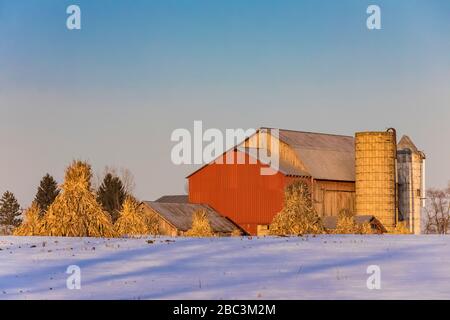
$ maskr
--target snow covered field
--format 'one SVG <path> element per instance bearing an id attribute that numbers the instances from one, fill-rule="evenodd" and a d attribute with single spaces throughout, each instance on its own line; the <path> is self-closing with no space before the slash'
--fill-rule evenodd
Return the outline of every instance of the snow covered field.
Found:
<path id="1" fill-rule="evenodd" d="M 450 299 L 450 237 L 438 236 L 375 236 L 330 236 L 294 238 L 221 238 L 207 239 L 173 238 L 112 239 L 78 238 L 22 237 L 0 237 L 0 299 L 334 299 Z M 81 290 L 68 290 L 66 284 L 66 270 L 69 265 L 78 265 L 81 269 Z M 378 265 L 381 270 L 381 290 L 369 290 L 365 282 L 370 275 L 366 273 L 368 265 Z"/>

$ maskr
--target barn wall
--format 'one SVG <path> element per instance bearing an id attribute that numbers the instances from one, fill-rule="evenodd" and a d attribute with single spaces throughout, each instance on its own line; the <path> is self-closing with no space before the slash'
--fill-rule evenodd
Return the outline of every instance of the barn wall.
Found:
<path id="1" fill-rule="evenodd" d="M 237 154 L 245 158 L 245 164 L 220 164 L 212 163 L 202 169 L 189 177 L 189 202 L 194 203 L 204 203 L 209 205 L 221 214 L 229 218 L 251 234 L 256 234 L 257 230 L 257 225 L 266 224 L 270 224 L 275 214 L 281 210 L 283 201 L 284 188 L 286 183 L 286 179 L 284 175 L 278 172 L 276 174 L 264 176 L 260 174 L 260 169 L 265 166 L 258 162 L 257 164 L 249 164 L 249 155 L 238 151 L 233 151 L 236 160 Z"/>
<path id="2" fill-rule="evenodd" d="M 305 171 L 307 170 L 305 166 L 298 157 L 295 151 L 287 144 L 267 132 L 263 133 L 258 131 L 257 133 L 244 142 L 244 146 L 252 148 L 261 148 L 260 144 L 263 139 L 262 135 L 265 135 L 265 139 L 267 142 L 267 147 L 269 151 L 276 155 L 275 150 L 272 150 L 272 141 L 276 145 L 278 145 L 278 151 L 279 159 L 282 159 L 293 166 L 301 170 Z"/>

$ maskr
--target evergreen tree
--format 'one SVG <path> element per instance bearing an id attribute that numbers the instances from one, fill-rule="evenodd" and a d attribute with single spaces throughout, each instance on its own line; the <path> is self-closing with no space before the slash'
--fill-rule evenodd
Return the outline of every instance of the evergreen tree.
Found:
<path id="1" fill-rule="evenodd" d="M 102 206 L 104 210 L 108 212 L 111 216 L 113 223 L 118 219 L 121 210 L 124 202 L 127 195 L 123 184 L 120 178 L 116 176 L 111 173 L 107 173 L 104 178 L 102 183 L 99 188 L 97 192 L 97 200 Z"/>
<path id="2" fill-rule="evenodd" d="M 9 227 L 16 227 L 20 225 L 21 221 L 20 215 L 21 215 L 20 205 L 12 192 L 6 191 L 0 200 L 0 224 Z"/>
<path id="3" fill-rule="evenodd" d="M 60 191 L 58 187 L 57 183 L 52 176 L 47 173 L 42 179 L 36 195 L 35 198 L 35 202 L 38 206 L 40 210 L 40 216 L 42 217 L 44 213 L 48 208 L 54 201 L 58 195 Z"/>

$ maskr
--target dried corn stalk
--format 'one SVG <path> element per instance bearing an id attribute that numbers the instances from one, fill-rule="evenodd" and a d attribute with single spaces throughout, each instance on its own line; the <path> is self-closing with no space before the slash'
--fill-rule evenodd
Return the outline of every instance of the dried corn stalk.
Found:
<path id="1" fill-rule="evenodd" d="M 148 229 L 148 233 L 152 235 L 156 235 L 160 234 L 159 221 L 159 220 L 156 214 L 146 211 L 142 211 L 141 214 L 142 214 L 145 221 L 146 225 Z"/>
<path id="2" fill-rule="evenodd" d="M 353 213 L 347 210 L 341 210 L 338 215 L 336 228 L 333 233 L 340 234 L 355 234 L 360 232 L 359 227 L 355 221 Z"/>
<path id="3" fill-rule="evenodd" d="M 314 234 L 321 234 L 325 231 L 322 223 L 313 206 L 308 186 L 303 181 L 297 181 L 287 187 L 285 193 L 284 207 L 274 218 L 270 226 L 270 234 L 275 235 L 291 235 Z"/>
<path id="4" fill-rule="evenodd" d="M 210 224 L 209 219 L 208 219 L 206 210 L 202 209 L 194 212 L 193 217 L 192 225 L 191 229 L 188 230 L 185 235 L 187 236 L 196 237 L 209 237 L 214 236 L 214 233 Z"/>
<path id="5" fill-rule="evenodd" d="M 40 217 L 40 209 L 37 203 L 33 202 L 31 206 L 25 212 L 25 219 L 19 227 L 15 229 L 13 234 L 17 236 L 35 236 L 40 235 L 41 231 L 42 223 Z"/>
<path id="6" fill-rule="evenodd" d="M 237 237 L 242 236 L 242 231 L 240 229 L 236 228 L 231 232 L 231 236 Z"/>
<path id="7" fill-rule="evenodd" d="M 48 209 L 43 219 L 42 230 L 43 234 L 50 236 L 97 237 L 115 237 L 115 232 L 109 214 L 105 212 L 97 202 L 95 196 L 92 191 L 90 182 L 92 177 L 91 168 L 88 163 L 80 161 L 74 161 L 66 171 L 64 184 L 62 186 L 62 191 Z"/>
<path id="8" fill-rule="evenodd" d="M 119 217 L 114 226 L 117 234 L 120 236 L 132 236 L 145 235 L 150 233 L 147 223 L 146 218 L 139 210 L 139 204 L 135 200 L 130 197 L 127 197 L 124 202 L 122 211 L 120 213 Z"/>
<path id="9" fill-rule="evenodd" d="M 406 225 L 406 223 L 405 221 L 401 221 L 397 223 L 396 226 L 392 232 L 392 233 L 397 234 L 411 234 L 411 233 Z"/>
<path id="10" fill-rule="evenodd" d="M 372 229 L 370 223 L 366 222 L 366 223 L 359 224 L 355 221 L 354 214 L 348 210 L 344 209 L 339 212 L 338 217 L 336 229 L 331 233 L 340 234 L 372 234 Z"/>
<path id="11" fill-rule="evenodd" d="M 371 224 L 367 222 L 365 222 L 359 226 L 360 234 L 373 234 L 377 232 L 373 230 Z"/>

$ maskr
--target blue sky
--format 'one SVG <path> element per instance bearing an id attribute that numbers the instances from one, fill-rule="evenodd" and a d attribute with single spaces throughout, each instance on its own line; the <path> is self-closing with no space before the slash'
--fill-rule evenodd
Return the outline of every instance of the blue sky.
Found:
<path id="1" fill-rule="evenodd" d="M 0 160 L 0 192 L 11 189 L 25 207 L 32 199 L 40 179 L 48 171 L 61 182 L 64 168 L 73 158 L 88 159 L 99 173 L 105 165 L 129 168 L 135 175 L 136 195 L 146 201 L 167 193 L 184 192 L 184 177 L 194 167 L 173 165 L 170 160 L 170 133 L 177 128 L 192 129 L 194 120 L 202 120 L 205 127 L 224 128 L 252 128 L 263 126 L 351 135 L 360 130 L 382 130 L 395 126 L 400 134 L 408 134 L 427 155 L 427 185 L 441 187 L 450 179 L 450 148 L 447 141 L 450 135 L 450 2 L 446 0 L 350 1 L 223 0 L 85 1 L 29 0 L 0 0 L 0 138 L 2 149 Z M 82 30 L 69 31 L 66 27 L 66 7 L 71 4 L 79 4 L 82 14 Z M 382 30 L 369 31 L 366 27 L 366 7 L 374 3 L 381 7 Z"/>

